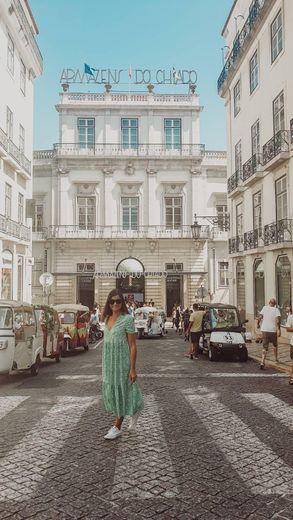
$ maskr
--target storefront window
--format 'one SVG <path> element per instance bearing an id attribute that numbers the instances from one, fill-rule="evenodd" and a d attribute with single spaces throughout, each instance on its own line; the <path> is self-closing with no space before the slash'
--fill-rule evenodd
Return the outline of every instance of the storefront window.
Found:
<path id="1" fill-rule="evenodd" d="M 11 251 L 7 250 L 3 250 L 1 257 L 0 275 L 1 277 L 1 299 L 12 300 L 12 291 L 13 257 Z"/>
<path id="2" fill-rule="evenodd" d="M 265 280 L 264 265 L 262 259 L 256 259 L 254 263 L 254 268 L 253 266 L 254 274 L 254 302 L 255 316 L 258 316 L 260 311 L 265 304 Z"/>
<path id="3" fill-rule="evenodd" d="M 245 266 L 243 261 L 239 260 L 236 265 L 236 277 L 237 283 L 236 281 L 237 293 L 237 306 L 240 313 L 241 322 L 244 322 L 246 314 L 246 310 L 245 309 L 246 305 L 245 282 Z"/>
<path id="4" fill-rule="evenodd" d="M 276 262 L 276 273 L 277 295 L 277 303 L 281 313 L 281 322 L 283 325 L 286 321 L 286 306 L 291 304 L 291 264 L 287 255 L 279 256 Z"/>

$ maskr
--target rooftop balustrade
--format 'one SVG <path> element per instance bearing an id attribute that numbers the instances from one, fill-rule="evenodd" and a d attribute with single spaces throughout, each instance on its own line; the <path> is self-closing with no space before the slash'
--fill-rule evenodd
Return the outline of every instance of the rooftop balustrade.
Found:
<path id="1" fill-rule="evenodd" d="M 185 144 L 177 145 L 155 144 L 140 144 L 128 146 L 116 143 L 98 143 L 85 145 L 80 143 L 60 143 L 54 145 L 54 155 L 59 156 L 109 156 L 132 157 L 164 157 L 168 156 L 183 157 L 202 157 L 205 152 L 205 146 L 202 144 Z"/>

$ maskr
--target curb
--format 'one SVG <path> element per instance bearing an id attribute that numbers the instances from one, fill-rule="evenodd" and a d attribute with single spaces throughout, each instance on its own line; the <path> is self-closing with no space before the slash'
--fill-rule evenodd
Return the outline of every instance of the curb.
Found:
<path id="1" fill-rule="evenodd" d="M 266 359 L 265 365 L 269 367 L 274 369 L 279 372 L 291 374 L 291 367 L 283 364 L 278 363 L 278 364 L 273 361 L 267 360 Z M 261 357 L 251 354 L 252 355 L 248 354 L 249 359 L 259 363 L 261 362 Z"/>

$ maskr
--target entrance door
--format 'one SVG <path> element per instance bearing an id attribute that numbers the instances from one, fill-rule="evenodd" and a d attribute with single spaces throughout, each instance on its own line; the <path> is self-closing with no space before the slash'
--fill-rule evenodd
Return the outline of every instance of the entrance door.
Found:
<path id="1" fill-rule="evenodd" d="M 182 291 L 182 275 L 178 274 L 172 274 L 167 276 L 166 281 L 166 292 L 167 312 L 167 316 L 171 317 L 172 313 L 172 309 L 175 303 L 178 305 L 182 303 L 181 301 Z"/>
<path id="2" fill-rule="evenodd" d="M 94 304 L 94 279 L 92 275 L 80 275 L 77 279 L 77 290 L 78 302 L 92 309 Z"/>

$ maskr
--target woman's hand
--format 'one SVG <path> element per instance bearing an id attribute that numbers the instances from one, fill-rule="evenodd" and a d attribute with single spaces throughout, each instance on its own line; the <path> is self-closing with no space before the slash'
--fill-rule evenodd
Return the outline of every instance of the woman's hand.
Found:
<path id="1" fill-rule="evenodd" d="M 135 369 L 131 369 L 129 373 L 129 377 L 132 384 L 136 381 L 137 377 L 136 371 Z"/>

